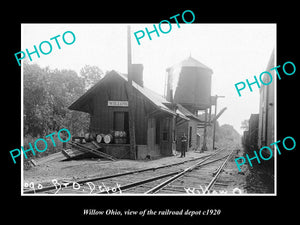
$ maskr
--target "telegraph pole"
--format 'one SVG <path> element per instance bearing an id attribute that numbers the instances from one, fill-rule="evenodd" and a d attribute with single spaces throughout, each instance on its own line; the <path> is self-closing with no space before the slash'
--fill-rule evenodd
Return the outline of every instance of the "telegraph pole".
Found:
<path id="1" fill-rule="evenodd" d="M 207 135 L 207 109 L 205 109 L 205 120 L 204 131 L 203 140 L 203 144 L 201 150 L 201 152 L 207 151 L 206 139 Z"/>
<path id="2" fill-rule="evenodd" d="M 127 29 L 127 48 L 128 58 L 127 56 L 128 62 L 128 83 L 127 87 L 128 95 L 128 101 L 129 121 L 129 127 L 130 147 L 130 153 L 135 155 L 133 157 L 135 160 L 137 157 L 136 143 L 135 134 L 135 120 L 134 116 L 135 110 L 135 103 L 133 94 L 132 77 L 132 70 L 131 72 L 132 64 L 131 45 L 131 36 L 130 27 L 128 24 Z"/>
<path id="3" fill-rule="evenodd" d="M 225 98 L 225 96 L 221 96 L 215 95 L 215 117 L 213 129 L 213 151 L 215 148 L 215 139 L 216 125 L 217 117 L 216 119 L 217 113 L 217 99 L 220 98 Z"/>

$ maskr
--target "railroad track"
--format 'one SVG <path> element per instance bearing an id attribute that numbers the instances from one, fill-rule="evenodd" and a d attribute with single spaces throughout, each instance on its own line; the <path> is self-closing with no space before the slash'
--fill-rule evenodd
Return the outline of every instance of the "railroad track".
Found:
<path id="1" fill-rule="evenodd" d="M 225 166 L 232 155 L 234 151 L 233 149 L 230 153 L 212 160 L 210 160 L 204 163 L 200 162 L 180 173 L 174 176 L 154 187 L 145 192 L 145 194 L 171 194 L 175 192 L 180 192 L 186 194 L 209 194 L 214 186 L 222 171 Z M 216 170 L 216 164 L 220 165 Z M 211 179 L 211 175 L 213 176 Z"/>
<path id="2" fill-rule="evenodd" d="M 122 186 L 123 187 L 122 191 L 128 192 L 148 194 L 187 194 L 186 188 L 184 184 L 184 180 L 190 181 L 191 179 L 201 184 L 203 178 L 199 172 L 200 171 L 206 176 L 213 171 L 203 170 L 203 168 L 210 165 L 213 168 L 217 167 L 214 165 L 222 160 L 222 164 L 217 169 L 213 178 L 209 184 L 203 192 L 203 194 L 207 194 L 214 185 L 222 170 L 232 155 L 233 151 L 229 152 L 231 153 L 225 155 L 217 152 L 202 160 L 188 167 L 183 170 L 179 170 L 165 174 L 160 176 L 154 177 L 137 182 Z M 103 191 L 99 193 L 104 193 Z"/>
<path id="3" fill-rule="evenodd" d="M 95 177 L 87 179 L 77 180 L 76 182 L 76 188 L 72 185 L 67 186 L 60 181 L 55 185 L 49 186 L 36 190 L 25 190 L 24 194 L 36 193 L 55 194 L 108 194 L 112 193 L 137 194 L 148 194 L 163 193 L 168 189 L 170 193 L 170 187 L 172 187 L 174 193 L 186 193 L 184 188 L 179 186 L 174 189 L 176 182 L 187 178 L 189 174 L 193 173 L 201 168 L 205 168 L 205 166 L 214 164 L 229 157 L 224 147 L 211 154 L 185 161 L 166 165 L 121 173 L 104 176 Z M 118 187 L 118 189 L 114 188 L 103 188 L 106 187 Z M 64 181 L 66 182 L 72 183 L 72 181 Z M 200 176 L 197 180 L 201 180 Z"/>

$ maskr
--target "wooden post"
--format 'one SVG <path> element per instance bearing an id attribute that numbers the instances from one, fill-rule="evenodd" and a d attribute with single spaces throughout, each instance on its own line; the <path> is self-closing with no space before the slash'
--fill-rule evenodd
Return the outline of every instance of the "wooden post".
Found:
<path id="1" fill-rule="evenodd" d="M 171 137 L 172 139 L 171 138 L 172 143 L 171 141 L 172 147 L 172 154 L 175 153 L 176 155 L 176 116 L 173 116 L 172 119 L 172 124 Z M 176 104 L 174 102 L 173 95 L 173 91 L 171 88 L 170 91 L 169 95 L 170 95 L 171 108 L 176 114 L 176 108 L 177 110 Z"/>
<path id="2" fill-rule="evenodd" d="M 221 96 L 215 95 L 215 116 L 213 130 L 213 151 L 215 148 L 215 139 L 216 125 L 217 117 L 216 119 L 217 115 L 217 100 L 219 97 L 223 98 L 226 96 Z"/>
<path id="3" fill-rule="evenodd" d="M 203 143 L 202 147 L 201 152 L 207 151 L 206 139 L 206 135 L 207 131 L 206 133 L 207 129 L 207 109 L 205 109 L 205 119 L 204 132 Z"/>
<path id="4" fill-rule="evenodd" d="M 134 116 L 135 110 L 135 103 L 133 94 L 132 79 L 132 74 L 131 67 L 132 63 L 131 54 L 131 38 L 130 27 L 128 24 L 127 31 L 127 42 L 128 62 L 128 83 L 127 87 L 128 95 L 128 103 L 129 119 L 129 127 L 130 147 L 130 152 L 134 154 L 133 158 L 136 159 L 137 159 L 136 145 L 135 132 L 135 120 Z"/>
<path id="5" fill-rule="evenodd" d="M 213 131 L 213 151 L 215 148 L 215 139 L 216 125 L 216 120 L 214 120 Z M 217 114 L 217 94 L 215 97 L 215 118 Z"/>

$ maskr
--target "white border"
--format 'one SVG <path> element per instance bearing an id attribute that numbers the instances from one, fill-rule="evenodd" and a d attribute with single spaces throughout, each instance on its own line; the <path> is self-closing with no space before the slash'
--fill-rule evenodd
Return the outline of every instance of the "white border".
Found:
<path id="1" fill-rule="evenodd" d="M 23 119 L 24 117 L 23 115 L 24 109 L 23 105 L 24 101 L 24 91 L 23 86 L 24 82 L 23 75 L 23 59 L 21 62 L 21 146 L 24 146 L 24 123 Z M 24 162 L 22 154 L 21 155 L 21 196 L 25 196 L 23 192 L 24 182 L 24 172 L 23 168 Z M 21 26 L 21 49 L 23 49 L 24 43 L 22 36 L 23 38 L 24 28 L 22 23 Z"/>

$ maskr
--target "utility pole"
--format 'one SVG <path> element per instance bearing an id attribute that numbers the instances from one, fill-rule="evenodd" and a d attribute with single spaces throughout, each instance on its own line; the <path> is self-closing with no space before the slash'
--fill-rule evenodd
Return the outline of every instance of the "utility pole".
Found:
<path id="1" fill-rule="evenodd" d="M 131 34 L 130 27 L 128 24 L 127 29 L 127 48 L 128 58 L 127 56 L 128 62 L 128 83 L 127 87 L 128 97 L 128 101 L 129 121 L 129 127 L 130 147 L 130 155 L 133 154 L 133 158 L 136 159 L 137 157 L 136 143 L 135 134 L 135 120 L 134 116 L 135 110 L 135 102 L 133 93 L 132 78 L 132 69 L 131 71 L 132 65 L 131 45 Z"/>
<path id="2" fill-rule="evenodd" d="M 205 109 L 205 120 L 204 131 L 203 140 L 203 144 L 201 150 L 201 152 L 207 151 L 206 139 L 207 133 L 207 109 Z"/>
<path id="3" fill-rule="evenodd" d="M 215 148 L 215 139 L 216 125 L 217 117 L 216 119 L 217 113 L 217 99 L 220 98 L 225 98 L 225 96 L 221 96 L 215 95 L 215 117 L 213 129 L 213 151 Z"/>

